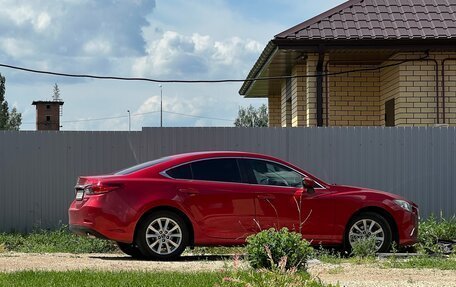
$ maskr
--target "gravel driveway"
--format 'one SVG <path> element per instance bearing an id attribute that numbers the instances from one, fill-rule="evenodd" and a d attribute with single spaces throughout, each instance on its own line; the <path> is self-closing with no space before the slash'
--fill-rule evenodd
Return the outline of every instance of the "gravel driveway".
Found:
<path id="1" fill-rule="evenodd" d="M 233 266 L 233 260 L 228 256 L 183 256 L 180 261 L 164 262 L 133 260 L 129 257 L 119 254 L 70 254 L 62 253 L 44 254 L 16 253 L 9 252 L 0 254 L 0 272 L 12 272 L 24 270 L 64 271 L 69 270 L 79 270 L 83 269 L 113 271 L 125 271 L 129 270 L 142 271 L 173 271 L 184 272 L 207 271 L 217 271 Z M 385 269 L 372 265 L 359 265 L 346 263 L 337 265 L 320 263 L 312 263 L 308 270 L 314 277 L 318 277 L 325 283 L 338 283 L 342 286 L 354 287 L 369 286 L 391 287 L 395 286 L 432 287 L 456 287 L 456 270 L 416 269 Z M 248 266 L 245 262 L 240 266 Z"/>
<path id="2" fill-rule="evenodd" d="M 314 276 L 319 277 L 324 283 L 338 283 L 342 286 L 353 287 L 369 286 L 390 287 L 456 287 L 456 270 L 419 269 L 408 269 L 382 268 L 378 266 L 362 264 L 362 265 L 344 263 L 336 265 L 330 264 L 317 264 L 313 265 L 309 268 L 309 272 Z"/>
<path id="3" fill-rule="evenodd" d="M 17 253 L 9 252 L 7 253 L 0 253 L 0 272 L 13 272 L 25 270 L 60 271 L 90 269 L 90 270 L 111 271 L 175 271 L 182 272 L 211 271 L 220 270 L 227 266 L 231 266 L 231 260 L 222 256 L 183 256 L 181 260 L 170 262 L 164 262 L 140 260 L 136 260 L 122 254 L 79 254 L 57 253 L 42 254 L 28 253 Z"/>

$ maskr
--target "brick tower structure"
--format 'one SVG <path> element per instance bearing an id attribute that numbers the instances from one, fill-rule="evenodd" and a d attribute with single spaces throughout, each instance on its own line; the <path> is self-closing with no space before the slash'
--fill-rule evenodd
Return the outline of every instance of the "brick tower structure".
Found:
<path id="1" fill-rule="evenodd" d="M 36 105 L 36 129 L 39 130 L 56 130 L 56 131 L 60 130 L 60 126 L 61 106 L 65 103 L 59 100 L 57 101 L 53 101 L 33 101 L 32 105 Z"/>

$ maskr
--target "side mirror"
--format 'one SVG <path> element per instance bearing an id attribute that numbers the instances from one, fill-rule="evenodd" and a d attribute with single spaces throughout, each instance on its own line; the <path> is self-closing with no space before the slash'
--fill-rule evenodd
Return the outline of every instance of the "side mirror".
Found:
<path id="1" fill-rule="evenodd" d="M 314 188 L 315 184 L 314 180 L 308 177 L 305 177 L 303 180 L 303 187 L 306 188 L 307 192 L 307 193 L 312 194 L 315 192 Z"/>

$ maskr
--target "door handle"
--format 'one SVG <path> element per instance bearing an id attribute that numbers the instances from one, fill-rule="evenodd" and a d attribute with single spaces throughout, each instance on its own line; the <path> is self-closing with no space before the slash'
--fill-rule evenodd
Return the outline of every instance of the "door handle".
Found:
<path id="1" fill-rule="evenodd" d="M 199 191 L 195 189 L 191 188 L 179 188 L 178 191 L 189 195 L 192 196 L 199 194 Z"/>
<path id="2" fill-rule="evenodd" d="M 267 200 L 271 200 L 275 198 L 274 195 L 268 194 L 261 194 L 257 196 L 260 199 Z"/>

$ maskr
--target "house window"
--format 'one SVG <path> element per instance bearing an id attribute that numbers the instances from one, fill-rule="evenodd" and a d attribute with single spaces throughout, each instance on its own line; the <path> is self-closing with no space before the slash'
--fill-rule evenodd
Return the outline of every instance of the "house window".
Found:
<path id="1" fill-rule="evenodd" d="M 50 116 L 46 116 L 46 122 L 50 122 L 51 118 Z"/>
<path id="2" fill-rule="evenodd" d="M 385 102 L 385 126 L 390 127 L 396 126 L 395 125 L 395 101 L 396 100 L 392 99 Z"/>
<path id="3" fill-rule="evenodd" d="M 51 108 L 50 104 L 47 104 L 46 107 L 47 111 L 48 110 Z"/>

